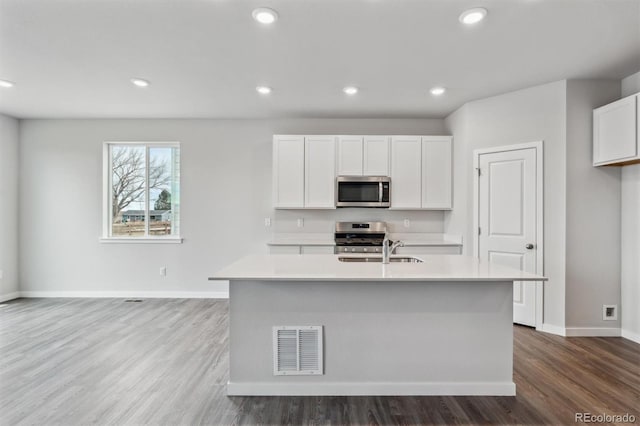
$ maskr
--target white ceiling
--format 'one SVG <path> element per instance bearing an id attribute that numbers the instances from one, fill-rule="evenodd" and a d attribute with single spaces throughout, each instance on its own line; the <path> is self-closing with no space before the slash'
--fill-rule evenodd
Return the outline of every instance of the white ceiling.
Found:
<path id="1" fill-rule="evenodd" d="M 0 78 L 17 83 L 12 89 L 0 89 L 0 112 L 20 118 L 151 117 L 210 117 L 233 118 L 256 117 L 443 117 L 468 101 L 565 78 L 622 78 L 640 70 L 640 0 L 181 0 L 0 0 Z M 473 27 L 464 27 L 457 19 L 462 10 L 480 5 L 490 10 L 486 20 Z M 257 24 L 250 15 L 253 9 L 260 6 L 273 7 L 281 17 L 272 27 Z M 449 88 L 445 96 L 434 98 L 427 91 L 437 84 Z M 151 86 L 142 90 L 129 82 L 135 76 L 150 80 Z M 254 88 L 262 83 L 275 89 L 269 97 L 258 95 Z M 342 93 L 342 86 L 357 85 L 361 92 L 352 98 Z"/>

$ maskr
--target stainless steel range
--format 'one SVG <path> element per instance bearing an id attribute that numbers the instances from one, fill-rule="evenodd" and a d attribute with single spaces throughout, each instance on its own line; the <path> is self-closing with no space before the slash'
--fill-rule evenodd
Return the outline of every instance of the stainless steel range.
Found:
<path id="1" fill-rule="evenodd" d="M 335 231 L 335 253 L 381 253 L 382 249 L 382 245 L 386 232 L 386 222 L 336 222 Z"/>

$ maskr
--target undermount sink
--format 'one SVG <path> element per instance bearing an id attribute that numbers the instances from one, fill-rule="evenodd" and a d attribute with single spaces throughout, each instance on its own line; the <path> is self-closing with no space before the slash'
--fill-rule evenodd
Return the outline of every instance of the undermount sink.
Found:
<path id="1" fill-rule="evenodd" d="M 342 262 L 359 262 L 382 263 L 382 257 L 380 256 L 371 257 L 349 256 L 339 256 L 338 260 Z M 414 257 L 390 257 L 390 263 L 423 263 L 422 259 Z"/>

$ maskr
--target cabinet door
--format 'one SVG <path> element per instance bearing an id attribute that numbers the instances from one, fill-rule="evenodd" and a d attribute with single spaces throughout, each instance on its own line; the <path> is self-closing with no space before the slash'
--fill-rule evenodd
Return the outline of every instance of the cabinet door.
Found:
<path id="1" fill-rule="evenodd" d="M 454 255 L 461 254 L 461 247 L 457 246 L 406 246 L 404 247 L 398 247 L 395 252 L 396 254 L 409 255 L 432 254 L 430 255 L 441 254 L 449 254 Z"/>
<path id="2" fill-rule="evenodd" d="M 338 138 L 338 165 L 337 176 L 362 176 L 363 172 L 363 140 L 361 136 L 342 136 Z"/>
<path id="3" fill-rule="evenodd" d="M 270 255 L 271 254 L 301 254 L 301 247 L 296 245 L 292 246 L 279 245 L 275 245 L 273 246 L 269 246 Z"/>
<path id="4" fill-rule="evenodd" d="M 385 136 L 364 136 L 364 155 L 363 174 L 366 176 L 389 176 L 389 137 Z"/>
<path id="5" fill-rule="evenodd" d="M 273 141 L 273 199 L 275 208 L 304 208 L 304 162 L 305 158 L 304 153 L 305 145 L 303 136 L 293 136 L 275 135 Z"/>
<path id="6" fill-rule="evenodd" d="M 391 209 L 420 209 L 422 197 L 421 192 L 421 167 L 422 157 L 421 153 L 422 145 L 420 136 L 394 136 L 391 140 Z"/>
<path id="7" fill-rule="evenodd" d="M 301 246 L 301 254 L 334 254 L 334 246 Z"/>
<path id="8" fill-rule="evenodd" d="M 632 159 L 638 157 L 638 142 L 636 132 L 637 96 L 630 96 L 628 97 L 594 110 L 593 114 L 594 132 L 594 150 L 593 155 L 594 165 L 602 164 L 621 160 Z"/>
<path id="9" fill-rule="evenodd" d="M 304 207 L 321 209 L 335 208 L 335 161 L 336 157 L 335 146 L 335 136 L 309 136 L 305 138 L 305 148 L 304 152 L 305 156 L 304 191 Z"/>
<path id="10" fill-rule="evenodd" d="M 427 209 L 450 209 L 452 206 L 452 137 L 422 137 L 422 208 Z"/>

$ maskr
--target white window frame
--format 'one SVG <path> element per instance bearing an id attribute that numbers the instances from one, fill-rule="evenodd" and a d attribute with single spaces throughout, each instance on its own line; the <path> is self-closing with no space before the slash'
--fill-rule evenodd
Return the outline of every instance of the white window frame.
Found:
<path id="1" fill-rule="evenodd" d="M 149 235 L 149 220 L 145 220 L 145 237 L 139 237 L 111 236 L 112 214 L 111 189 L 112 168 L 110 150 L 110 146 L 120 146 L 125 145 L 145 147 L 145 181 L 148 181 L 149 148 L 157 147 L 168 148 L 177 148 L 181 150 L 181 146 L 180 142 L 174 141 L 105 141 L 103 144 L 103 203 L 102 207 L 103 215 L 103 226 L 101 242 L 106 243 L 149 243 L 153 244 L 162 243 L 170 243 L 179 244 L 183 242 L 183 238 L 179 235 L 159 236 L 155 236 Z M 149 209 L 149 188 L 145 187 L 145 218 Z M 180 155 L 180 175 L 182 172 L 182 155 Z M 181 186 L 180 177 L 178 175 L 178 186 Z"/>

